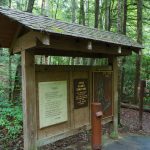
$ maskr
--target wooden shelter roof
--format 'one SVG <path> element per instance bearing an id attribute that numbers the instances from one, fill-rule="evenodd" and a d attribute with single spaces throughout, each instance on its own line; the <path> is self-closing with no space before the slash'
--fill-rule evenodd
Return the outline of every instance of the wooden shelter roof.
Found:
<path id="1" fill-rule="evenodd" d="M 31 29 L 31 30 L 40 32 L 56 34 L 66 36 L 74 37 L 95 41 L 113 44 L 137 49 L 141 50 L 142 46 L 130 38 L 124 35 L 116 33 L 105 31 L 100 31 L 97 29 L 91 28 L 89 27 L 76 24 L 69 23 L 58 20 L 51 19 L 47 17 L 43 16 L 37 16 L 27 12 L 24 12 L 7 8 L 0 7 L 0 47 L 6 47 L 10 48 L 10 46 L 14 37 L 16 32 L 17 32 L 18 25 L 21 26 L 25 27 L 27 29 Z"/>

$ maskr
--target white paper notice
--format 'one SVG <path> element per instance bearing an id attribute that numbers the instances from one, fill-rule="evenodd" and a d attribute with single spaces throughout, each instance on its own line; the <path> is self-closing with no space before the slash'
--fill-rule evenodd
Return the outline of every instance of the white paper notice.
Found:
<path id="1" fill-rule="evenodd" d="M 64 122 L 68 120 L 67 107 L 67 81 L 53 81 L 51 82 L 40 82 L 38 83 L 39 95 L 39 110 L 40 128 L 41 128 L 45 127 L 59 123 Z"/>

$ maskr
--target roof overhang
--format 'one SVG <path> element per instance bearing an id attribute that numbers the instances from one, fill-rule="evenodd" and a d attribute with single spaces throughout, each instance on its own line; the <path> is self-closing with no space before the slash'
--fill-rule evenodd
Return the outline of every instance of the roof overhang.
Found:
<path id="1" fill-rule="evenodd" d="M 119 43 L 119 40 L 115 40 L 109 41 L 111 40 L 103 35 L 100 39 L 94 37 L 93 29 L 94 31 L 101 32 L 91 28 L 80 26 L 75 24 L 76 28 L 81 28 L 87 30 L 92 34 L 87 36 L 80 34 L 79 36 L 75 33 L 69 33 L 67 29 L 65 33 L 60 32 L 55 29 L 53 31 L 45 30 L 39 30 L 38 28 L 34 28 L 30 27 L 31 23 L 32 22 L 28 22 L 29 19 L 33 19 L 38 17 L 31 14 L 24 12 L 19 12 L 15 10 L 2 8 L 0 6 L 0 47 L 7 48 L 11 49 L 11 52 L 15 53 L 19 53 L 23 50 L 29 50 L 34 51 L 35 54 L 41 54 L 67 56 L 71 56 L 94 57 L 111 57 L 111 55 L 118 56 L 123 56 L 130 55 L 133 51 L 137 53 L 142 49 L 142 46 L 135 42 L 135 43 L 123 35 L 120 35 L 115 33 L 110 32 L 106 32 L 106 35 L 120 38 L 122 36 L 124 40 L 124 43 L 123 41 Z M 64 23 L 62 26 L 68 25 L 69 28 L 73 24 Z M 93 49 L 88 49 L 89 41 L 91 45 Z M 49 18 L 45 17 L 42 17 L 51 23 Z M 27 17 L 23 17 L 24 13 Z M 60 21 L 56 21 L 57 23 L 61 23 Z M 17 17 L 14 17 L 14 12 Z M 11 12 L 13 14 L 11 17 Z M 18 19 L 20 16 L 20 20 Z"/>

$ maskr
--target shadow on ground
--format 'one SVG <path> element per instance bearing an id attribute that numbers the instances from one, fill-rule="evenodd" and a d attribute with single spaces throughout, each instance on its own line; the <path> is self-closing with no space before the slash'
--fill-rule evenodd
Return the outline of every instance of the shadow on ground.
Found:
<path id="1" fill-rule="evenodd" d="M 118 140 L 111 143 L 107 144 L 104 145 L 103 150 L 150 150 L 150 136 L 126 136 L 128 137 L 124 137 Z"/>
<path id="2" fill-rule="evenodd" d="M 150 150 L 150 136 L 144 136 L 134 135 L 130 135 L 128 136 L 119 138 L 119 140 L 115 140 L 109 139 L 105 140 L 105 144 L 103 145 L 102 150 Z M 70 147 L 65 148 L 65 150 L 91 150 L 91 145 L 89 143 L 83 142 L 78 142 L 77 144 L 69 146 Z"/>

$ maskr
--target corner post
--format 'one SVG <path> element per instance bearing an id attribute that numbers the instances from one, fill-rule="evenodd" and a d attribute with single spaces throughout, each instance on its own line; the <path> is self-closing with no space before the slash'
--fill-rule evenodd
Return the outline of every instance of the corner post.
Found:
<path id="1" fill-rule="evenodd" d="M 113 60 L 113 93 L 114 107 L 113 111 L 114 115 L 113 120 L 113 129 L 114 135 L 113 135 L 116 139 L 118 136 L 118 66 L 117 57 L 114 57 Z"/>
<path id="2" fill-rule="evenodd" d="M 22 92 L 23 110 L 23 116 L 24 142 L 24 150 L 37 150 L 36 142 L 37 138 L 37 132 L 36 115 L 36 92 L 35 85 L 35 69 L 34 58 L 34 54 L 26 50 L 25 50 L 21 52 L 22 64 Z"/>

